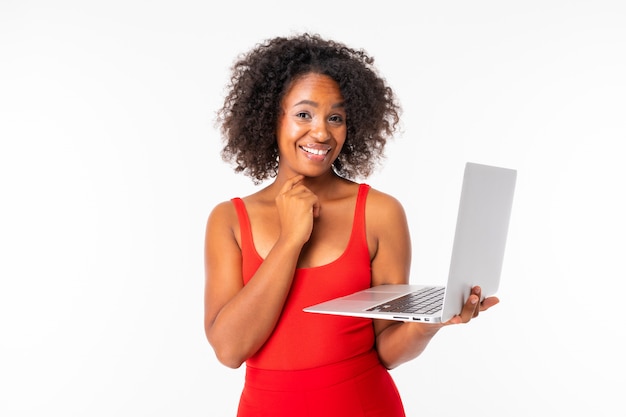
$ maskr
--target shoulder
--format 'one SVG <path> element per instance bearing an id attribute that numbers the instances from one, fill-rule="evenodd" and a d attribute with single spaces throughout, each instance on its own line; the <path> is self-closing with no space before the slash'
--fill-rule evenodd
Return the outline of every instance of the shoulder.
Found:
<path id="1" fill-rule="evenodd" d="M 208 218 L 219 218 L 230 217 L 236 214 L 235 207 L 231 199 L 226 201 L 223 201 L 217 204 L 211 211 Z"/>
<path id="2" fill-rule="evenodd" d="M 250 211 L 254 211 L 257 206 L 263 201 L 263 194 L 258 192 L 244 197 L 239 197 L 223 201 L 214 206 L 209 215 L 208 222 L 208 227 L 212 226 L 218 228 L 229 228 L 235 230 L 239 228 L 239 220 L 237 212 L 237 209 L 233 200 L 237 199 L 242 201 L 249 216 Z"/>
<path id="3" fill-rule="evenodd" d="M 395 240 L 407 234 L 408 224 L 406 214 L 403 206 L 399 200 L 391 195 L 372 188 L 370 188 L 367 198 L 365 211 L 366 223 L 366 228 L 369 236 L 373 238 L 377 241 L 384 238 Z"/>
<path id="4" fill-rule="evenodd" d="M 367 198 L 366 211 L 368 217 L 380 217 L 382 221 L 385 217 L 393 216 L 405 216 L 404 208 L 400 201 L 396 197 L 371 187 L 370 187 Z"/>
<path id="5" fill-rule="evenodd" d="M 226 229 L 232 229 L 238 222 L 235 206 L 231 200 L 219 202 L 210 212 L 207 221 L 207 230 L 212 229 L 222 231 Z"/>
<path id="6" fill-rule="evenodd" d="M 265 189 L 246 196 L 236 197 L 218 203 L 211 211 L 209 216 L 209 220 L 213 219 L 237 221 L 237 211 L 234 200 L 239 200 L 243 202 L 247 212 L 251 207 L 257 205 L 263 198 Z"/>

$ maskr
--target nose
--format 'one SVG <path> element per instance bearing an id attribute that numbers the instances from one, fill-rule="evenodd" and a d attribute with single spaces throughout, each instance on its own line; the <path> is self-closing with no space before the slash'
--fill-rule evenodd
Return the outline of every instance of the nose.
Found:
<path id="1" fill-rule="evenodd" d="M 319 120 L 312 124 L 310 135 L 318 141 L 322 142 L 328 140 L 330 137 L 330 132 L 327 125 L 325 120 Z"/>

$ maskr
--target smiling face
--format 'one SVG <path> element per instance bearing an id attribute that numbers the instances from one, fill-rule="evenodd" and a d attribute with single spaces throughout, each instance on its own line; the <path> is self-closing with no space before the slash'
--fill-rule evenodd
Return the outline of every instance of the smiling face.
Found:
<path id="1" fill-rule="evenodd" d="M 278 120 L 277 131 L 277 138 L 279 153 L 279 173 L 287 178 L 298 174 L 302 174 L 308 177 L 316 177 L 331 172 L 332 165 L 339 154 L 346 138 L 346 115 L 343 98 L 338 85 L 332 78 L 320 74 L 310 73 L 295 79 L 282 101 L 281 115 Z"/>

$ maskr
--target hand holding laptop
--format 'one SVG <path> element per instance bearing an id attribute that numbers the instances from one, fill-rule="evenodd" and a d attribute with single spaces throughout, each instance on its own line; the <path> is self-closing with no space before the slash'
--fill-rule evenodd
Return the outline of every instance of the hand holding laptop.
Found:
<path id="1" fill-rule="evenodd" d="M 471 319 L 478 317 L 479 313 L 488 309 L 499 303 L 499 298 L 494 296 L 488 297 L 482 297 L 481 287 L 477 286 L 472 288 L 470 295 L 463 308 L 459 314 L 453 317 L 443 325 L 452 324 L 468 323 Z"/>

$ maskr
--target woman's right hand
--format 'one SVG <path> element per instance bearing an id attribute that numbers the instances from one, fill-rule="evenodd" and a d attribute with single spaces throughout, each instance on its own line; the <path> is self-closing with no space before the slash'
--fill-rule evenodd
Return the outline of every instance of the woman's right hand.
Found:
<path id="1" fill-rule="evenodd" d="M 304 245 L 310 238 L 313 228 L 314 219 L 318 217 L 320 213 L 320 205 L 317 196 L 303 184 L 304 175 L 298 175 L 287 180 L 283 185 L 278 195 L 275 199 L 281 226 L 280 238 L 290 240 L 300 245 Z"/>

